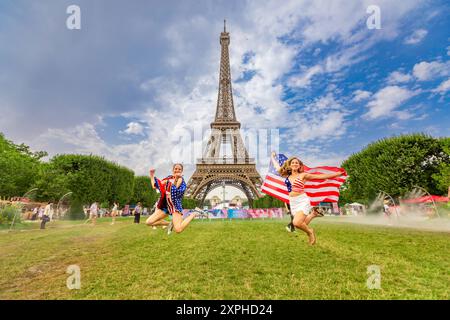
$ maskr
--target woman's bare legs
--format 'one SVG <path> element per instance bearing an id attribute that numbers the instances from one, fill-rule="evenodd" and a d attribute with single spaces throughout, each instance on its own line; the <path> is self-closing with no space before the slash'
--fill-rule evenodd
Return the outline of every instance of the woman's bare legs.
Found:
<path id="1" fill-rule="evenodd" d="M 307 216 L 301 211 L 300 211 L 295 214 L 293 221 L 293 225 L 297 228 L 303 231 L 307 234 L 309 238 L 309 242 L 311 245 L 315 244 L 316 240 L 314 232 L 314 230 L 307 225 L 306 222 Z M 310 217 L 309 222 L 313 219 L 311 218 Z"/>
<path id="2" fill-rule="evenodd" d="M 146 223 L 148 226 L 167 225 L 170 223 L 164 220 L 168 215 L 161 209 L 156 209 L 154 213 L 147 218 Z"/>
<path id="3" fill-rule="evenodd" d="M 177 211 L 173 213 L 172 218 L 174 230 L 177 233 L 181 233 L 188 225 L 197 215 L 197 213 L 195 212 L 191 213 L 187 218 L 183 220 L 183 215 L 179 212 Z"/>
<path id="4" fill-rule="evenodd" d="M 159 220 L 154 223 L 153 226 L 167 226 L 171 223 L 169 221 L 162 219 L 163 220 Z"/>
<path id="5" fill-rule="evenodd" d="M 318 215 L 315 210 L 314 208 L 313 208 L 308 216 L 306 217 L 305 222 L 306 225 L 310 225 L 309 224 L 314 218 L 318 217 Z"/>

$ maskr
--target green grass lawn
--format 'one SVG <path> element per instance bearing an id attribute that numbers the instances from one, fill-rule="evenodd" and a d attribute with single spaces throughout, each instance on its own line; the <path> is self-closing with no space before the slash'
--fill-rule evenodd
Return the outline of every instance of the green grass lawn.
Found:
<path id="1" fill-rule="evenodd" d="M 49 223 L 46 230 L 38 230 L 39 224 L 34 224 L 25 231 L 0 231 L 0 299 L 449 299 L 450 271 L 450 233 L 339 223 L 335 219 L 326 217 L 312 222 L 319 239 L 315 247 L 308 246 L 306 236 L 299 232 L 292 234 L 285 232 L 285 220 L 194 221 L 184 233 L 168 235 L 162 229 L 154 230 L 142 224 L 135 226 L 130 218 L 122 218 L 112 227 L 108 218 L 101 219 L 95 227 L 67 221 Z M 66 285 L 67 267 L 76 264 L 81 269 L 81 290 L 69 290 Z M 366 283 L 369 276 L 366 268 L 371 265 L 378 265 L 381 270 L 381 289 L 368 289 Z"/>

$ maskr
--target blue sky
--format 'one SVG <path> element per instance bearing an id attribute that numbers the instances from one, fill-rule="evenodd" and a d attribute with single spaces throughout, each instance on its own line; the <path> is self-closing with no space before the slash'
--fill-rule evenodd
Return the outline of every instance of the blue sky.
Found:
<path id="1" fill-rule="evenodd" d="M 405 133 L 422 132 L 435 136 L 450 136 L 449 96 L 450 84 L 450 5 L 445 1 L 299 1 L 163 1 L 41 1 L 1 1 L 0 10 L 0 131 L 17 143 L 25 143 L 37 150 L 46 150 L 52 155 L 59 153 L 95 153 L 130 167 L 138 174 L 146 174 L 149 167 L 154 166 L 160 172 L 168 172 L 172 161 L 184 161 L 187 178 L 194 171 L 196 158 L 201 156 L 203 141 L 208 138 L 207 129 L 215 114 L 220 52 L 219 37 L 225 17 L 231 38 L 230 56 L 236 114 L 244 130 L 280 130 L 280 152 L 299 155 L 309 165 L 338 165 L 349 156 L 375 140 Z M 81 30 L 68 30 L 66 8 L 73 3 L 81 8 Z M 381 29 L 367 29 L 366 21 L 370 15 L 365 11 L 370 4 L 380 7 Z M 270 150 L 256 155 L 260 172 L 264 176 Z"/>

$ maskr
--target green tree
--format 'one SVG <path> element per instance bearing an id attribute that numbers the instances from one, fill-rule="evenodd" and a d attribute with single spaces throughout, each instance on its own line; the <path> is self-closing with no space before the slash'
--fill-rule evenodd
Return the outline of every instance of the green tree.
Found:
<path id="1" fill-rule="evenodd" d="M 39 168 L 41 164 L 39 160 L 39 156 L 33 154 L 26 145 L 22 145 L 18 146 L 8 140 L 0 133 L 0 195 L 8 197 L 17 196 L 21 196 L 29 190 L 30 190 L 38 176 Z"/>
<path id="2" fill-rule="evenodd" d="M 268 195 L 264 195 L 264 196 L 258 199 L 253 200 L 253 208 L 280 208 L 284 207 L 284 203 L 278 199 Z"/>
<path id="3" fill-rule="evenodd" d="M 186 209 L 193 209 L 198 206 L 199 202 L 197 200 L 190 198 L 183 198 L 182 203 L 183 208 Z"/>
<path id="4" fill-rule="evenodd" d="M 52 163 L 43 163 L 40 167 L 37 181 L 35 182 L 34 186 L 38 188 L 38 192 L 37 199 L 41 201 L 56 201 L 62 197 L 65 194 L 70 191 L 69 185 L 69 181 L 68 177 L 65 172 L 56 166 Z"/>
<path id="5" fill-rule="evenodd" d="M 39 180 L 36 183 L 39 189 L 39 198 L 44 200 L 54 199 L 55 201 L 64 194 L 69 191 L 73 193 L 71 196 L 73 204 L 77 204 L 73 216 L 77 214 L 83 204 L 89 204 L 95 201 L 100 203 L 118 201 L 123 204 L 128 203 L 133 195 L 134 185 L 134 173 L 129 169 L 112 162 L 108 161 L 101 157 L 95 156 L 77 155 L 69 154 L 55 156 L 42 168 Z"/>
<path id="6" fill-rule="evenodd" d="M 23 143 L 19 145 L 14 145 L 14 148 L 21 153 L 29 156 L 34 159 L 39 160 L 42 158 L 47 156 L 48 154 L 48 153 L 44 151 L 40 151 L 36 152 L 31 151 L 30 147 Z"/>
<path id="7" fill-rule="evenodd" d="M 156 191 L 151 188 L 151 182 L 149 177 L 145 176 L 139 176 L 134 178 L 134 190 L 131 202 L 136 204 L 137 202 L 141 202 L 143 206 L 148 208 L 152 207 L 159 197 L 159 195 Z"/>
<path id="8" fill-rule="evenodd" d="M 448 163 L 450 156 L 445 152 L 442 141 L 423 134 L 413 134 L 383 139 L 369 145 L 361 151 L 348 158 L 342 165 L 347 171 L 349 176 L 341 191 L 342 198 L 351 201 L 366 202 L 375 198 L 380 190 L 384 191 L 395 197 L 403 195 L 417 185 L 426 188 L 430 193 L 441 194 L 442 191 L 432 176 L 440 173 L 440 166 L 444 163 Z"/>
<path id="9" fill-rule="evenodd" d="M 438 172 L 432 175 L 433 179 L 436 183 L 437 187 L 442 194 L 448 193 L 448 189 L 450 186 L 450 161 L 446 160 L 448 161 L 443 161 L 439 164 L 438 168 Z M 450 138 L 441 138 L 440 140 L 444 153 L 450 157 Z"/>

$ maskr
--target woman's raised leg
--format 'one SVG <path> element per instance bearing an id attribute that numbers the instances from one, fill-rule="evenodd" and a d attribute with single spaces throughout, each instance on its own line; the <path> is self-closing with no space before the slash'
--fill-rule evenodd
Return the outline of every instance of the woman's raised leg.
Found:
<path id="1" fill-rule="evenodd" d="M 168 216 L 164 211 L 160 209 L 156 209 L 154 213 L 147 218 L 146 223 L 149 226 L 163 225 L 167 225 L 168 224 L 162 223 L 162 220 L 166 218 Z"/>
<path id="2" fill-rule="evenodd" d="M 176 211 L 177 212 L 174 212 L 172 216 L 173 226 L 175 232 L 178 233 L 182 232 L 188 225 L 197 215 L 197 213 L 196 212 L 192 212 L 187 218 L 183 220 L 183 216 L 180 212 Z"/>

